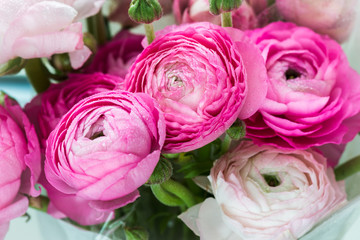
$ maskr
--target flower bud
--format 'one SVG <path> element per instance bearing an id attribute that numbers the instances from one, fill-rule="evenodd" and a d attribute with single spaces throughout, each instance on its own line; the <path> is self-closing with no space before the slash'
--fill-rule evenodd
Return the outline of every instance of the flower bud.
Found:
<path id="1" fill-rule="evenodd" d="M 19 57 L 17 57 L 3 64 L 0 64 L 0 77 L 3 76 L 12 74 L 16 74 L 17 73 L 25 66 L 26 60 Z"/>
<path id="2" fill-rule="evenodd" d="M 239 8 L 242 2 L 242 0 L 211 0 L 209 1 L 210 5 L 210 12 L 214 15 L 218 15 L 222 13 L 223 12 L 229 12 L 238 8 Z"/>
<path id="3" fill-rule="evenodd" d="M 130 18 L 134 21 L 138 23 L 144 23 L 148 24 L 161 18 L 161 17 L 163 13 L 161 6 L 157 0 L 132 0 L 128 12 Z"/>

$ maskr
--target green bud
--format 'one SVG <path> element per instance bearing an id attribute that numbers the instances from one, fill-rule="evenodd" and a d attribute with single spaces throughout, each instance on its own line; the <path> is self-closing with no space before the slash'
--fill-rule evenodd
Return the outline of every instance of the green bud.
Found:
<path id="1" fill-rule="evenodd" d="M 52 55 L 51 59 L 51 63 L 53 67 L 61 72 L 63 72 L 65 73 L 73 71 L 73 69 L 71 65 L 70 58 L 68 53 L 63 53 L 59 54 L 56 54 Z"/>
<path id="2" fill-rule="evenodd" d="M 211 0 L 209 1 L 210 7 L 210 12 L 215 15 L 218 15 L 222 13 L 223 12 L 229 12 L 238 8 L 239 8 L 242 2 L 242 0 Z"/>
<path id="3" fill-rule="evenodd" d="M 157 0 L 132 0 L 128 12 L 130 18 L 135 22 L 140 23 L 144 23 L 148 24 L 161 18 L 163 14 L 163 12 L 161 6 Z"/>
<path id="4" fill-rule="evenodd" d="M 129 228 L 125 229 L 126 240 L 148 240 L 149 238 L 149 234 L 145 229 L 137 227 L 133 228 Z"/>
<path id="5" fill-rule="evenodd" d="M 240 120 L 238 118 L 226 132 L 230 137 L 230 138 L 234 140 L 238 140 L 244 137 L 246 133 L 246 131 L 245 124 Z"/>
<path id="6" fill-rule="evenodd" d="M 164 182 L 168 180 L 172 176 L 173 172 L 172 164 L 168 160 L 164 158 L 160 158 L 160 159 L 151 176 L 147 182 L 147 184 L 151 185 L 154 184 L 159 184 Z"/>
<path id="7" fill-rule="evenodd" d="M 7 75 L 16 74 L 25 66 L 26 60 L 19 57 L 17 57 L 5 63 L 0 65 L 0 77 L 3 76 Z"/>

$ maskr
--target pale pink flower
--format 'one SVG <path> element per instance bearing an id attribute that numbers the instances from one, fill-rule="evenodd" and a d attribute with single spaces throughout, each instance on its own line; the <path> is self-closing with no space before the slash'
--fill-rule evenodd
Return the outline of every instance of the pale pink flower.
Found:
<path id="1" fill-rule="evenodd" d="M 260 147 L 248 141 L 244 141 L 239 146 L 216 161 L 209 177 L 215 198 L 208 198 L 202 203 L 191 208 L 186 212 L 179 216 L 202 240 L 249 239 L 275 239 L 279 240 L 296 239 L 302 236 L 323 218 L 345 204 L 346 198 L 343 182 L 336 182 L 332 168 L 326 167 L 326 159 L 318 153 L 312 150 L 282 150 L 269 146 Z"/>
<path id="2" fill-rule="evenodd" d="M 96 13 L 101 7 L 105 0 L 89 0 L 91 1 L 79 0 L 62 1 L 34 0 L 30 1 L 26 0 L 0 0 L 0 65 L 16 57 L 21 57 L 27 59 L 31 58 L 48 57 L 54 54 L 68 52 L 70 53 L 71 63 L 74 68 L 80 68 L 90 54 L 90 50 L 84 46 L 82 38 L 82 24 L 78 21 Z"/>
<path id="3" fill-rule="evenodd" d="M 165 126 L 163 114 L 159 110 L 155 101 L 147 95 L 142 93 L 131 93 L 123 91 L 110 91 L 98 93 L 82 100 L 70 109 L 61 119 L 57 126 L 51 133 L 47 141 L 46 156 L 44 171 L 48 181 L 58 192 L 51 191 L 51 196 L 54 206 L 61 212 L 76 221 L 86 224 L 93 224 L 92 220 L 97 222 L 105 217 L 108 212 L 123 206 L 136 200 L 139 196 L 138 188 L 149 179 L 160 157 L 160 153 L 165 137 Z M 76 206 L 84 204 L 82 208 L 73 213 L 61 199 L 68 202 L 77 202 Z M 89 213 L 88 208 L 93 209 L 91 219 L 86 219 Z"/>
<path id="4" fill-rule="evenodd" d="M 357 0 L 293 0 L 276 0 L 276 5 L 281 15 L 288 21 L 294 22 L 298 25 L 304 26 L 310 28 L 319 33 L 328 35 L 339 42 L 345 41 L 351 32 L 354 25 L 354 21 L 356 17 Z"/>

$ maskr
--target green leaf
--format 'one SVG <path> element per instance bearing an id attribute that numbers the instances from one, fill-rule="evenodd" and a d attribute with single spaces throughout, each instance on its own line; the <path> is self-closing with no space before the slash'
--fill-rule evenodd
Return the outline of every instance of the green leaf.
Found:
<path id="1" fill-rule="evenodd" d="M 138 227 L 133 228 L 125 229 L 126 239 L 127 240 L 147 240 L 149 239 L 149 235 L 148 233 L 145 229 Z"/>
<path id="2" fill-rule="evenodd" d="M 226 132 L 230 137 L 230 138 L 234 140 L 238 140 L 246 136 L 246 131 L 245 124 L 240 120 L 238 118 Z"/>
<path id="3" fill-rule="evenodd" d="M 173 172 L 173 168 L 171 162 L 165 158 L 163 158 L 161 157 L 153 172 L 151 176 L 147 182 L 147 184 L 151 185 L 154 184 L 159 184 L 164 182 L 168 180 L 172 176 Z"/>

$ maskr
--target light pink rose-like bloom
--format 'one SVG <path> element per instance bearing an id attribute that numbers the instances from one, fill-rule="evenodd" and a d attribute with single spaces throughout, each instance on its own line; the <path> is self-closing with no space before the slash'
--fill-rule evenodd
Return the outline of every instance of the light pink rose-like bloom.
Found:
<path id="1" fill-rule="evenodd" d="M 28 199 L 25 195 L 37 196 L 41 193 L 34 188 L 41 173 L 40 150 L 37 136 L 34 128 L 19 105 L 16 102 L 5 95 L 4 98 L 4 104 L 0 106 L 0 172 L 0 239 L 3 239 L 8 229 L 9 221 L 15 218 L 22 216 L 26 211 L 28 207 Z"/>
<path id="2" fill-rule="evenodd" d="M 332 168 L 326 167 L 326 159 L 320 154 L 312 150 L 283 150 L 270 146 L 257 146 L 250 142 L 242 142 L 239 146 L 216 161 L 212 169 L 209 178 L 215 198 L 208 198 L 202 203 L 191 208 L 186 212 L 179 216 L 192 230 L 204 240 L 247 239 L 273 239 L 282 240 L 299 238 L 313 227 L 319 221 L 346 203 L 346 196 L 343 182 L 336 182 Z"/>
<path id="3" fill-rule="evenodd" d="M 309 0 L 295 0 L 291 1 L 285 0 L 277 0 L 276 5 L 281 15 L 288 21 L 290 21 L 302 26 L 308 27 L 319 33 L 328 35 L 339 42 L 342 42 L 346 40 L 350 34 L 353 28 L 355 19 L 356 19 L 357 0 L 315 0 L 317 1 Z"/>
<path id="4" fill-rule="evenodd" d="M 133 34 L 126 30 L 121 30 L 112 40 L 108 42 L 104 45 L 99 48 L 94 57 L 90 65 L 86 68 L 85 72 L 91 73 L 92 72 L 100 72 L 115 75 L 124 78 L 128 72 L 130 67 L 135 61 L 136 57 L 140 54 L 143 49 L 143 47 L 141 43 L 144 38 L 144 35 L 139 35 Z"/>
<path id="5" fill-rule="evenodd" d="M 244 35 L 242 31 L 232 28 L 224 28 L 208 23 L 196 23 L 168 27 L 157 33 L 156 39 L 148 46 L 144 50 L 136 60 L 125 80 L 125 88 L 132 92 L 143 92 L 150 95 L 158 101 L 162 110 L 165 114 L 167 133 L 164 149 L 165 152 L 173 153 L 189 151 L 199 148 L 213 141 L 226 131 L 237 118 L 245 119 L 255 113 L 261 104 L 266 94 L 267 86 L 267 80 L 263 60 L 257 48 Z"/>
<path id="6" fill-rule="evenodd" d="M 87 214 L 88 208 L 94 209 L 94 214 L 103 219 L 104 215 L 97 215 L 102 211 L 106 213 L 132 202 L 140 196 L 137 189 L 149 179 L 159 159 L 165 136 L 165 126 L 163 114 L 159 110 L 156 102 L 146 94 L 140 93 L 131 93 L 123 91 L 110 91 L 100 93 L 84 99 L 79 102 L 65 114 L 48 138 L 44 171 L 48 181 L 58 192 L 51 193 L 54 198 L 68 198 L 67 200 L 77 202 L 79 209 L 83 204 L 85 209 L 80 209 L 68 216 L 74 220 L 87 224 L 91 224 L 88 219 L 84 219 L 83 213 Z M 58 199 L 54 199 L 53 205 L 65 214 L 72 210 Z"/>
<path id="7" fill-rule="evenodd" d="M 329 143 L 338 144 L 345 143 L 353 139 L 360 130 L 360 75 L 350 67 L 346 57 L 339 44 L 325 36 L 318 35 L 308 28 L 298 27 L 291 23 L 275 22 L 263 28 L 246 33 L 259 47 L 265 60 L 269 81 L 269 88 L 266 99 L 258 112 L 246 121 L 248 137 L 252 138 L 257 145 L 268 144 L 284 148 L 291 148 L 306 149 L 312 146 L 318 146 Z"/>
<path id="8" fill-rule="evenodd" d="M 0 53 L 0 65 L 16 57 L 21 57 L 27 59 L 31 58 L 48 57 L 53 54 L 60 53 L 69 52 L 72 66 L 75 68 L 81 67 L 91 53 L 89 49 L 84 46 L 82 38 L 82 24 L 78 21 L 98 12 L 105 0 L 91 0 L 87 1 L 83 0 L 58 1 L 36 0 L 29 1 L 27 0 L 0 0 Z"/>
<path id="9" fill-rule="evenodd" d="M 212 15 L 209 11 L 209 0 L 174 0 L 173 5 L 173 10 L 175 18 L 178 24 L 182 23 L 205 22 L 209 22 L 217 25 L 221 25 L 221 15 Z M 233 23 L 233 27 L 237 28 L 242 30 L 253 29 L 257 27 L 257 19 L 253 10 L 246 2 L 243 2 L 241 6 L 236 10 L 232 11 Z"/>
<path id="10" fill-rule="evenodd" d="M 41 147 L 45 150 L 45 143 L 50 133 L 56 126 L 60 120 L 76 103 L 85 98 L 101 92 L 122 88 L 123 80 L 122 78 L 116 76 L 99 73 L 95 73 L 91 74 L 70 74 L 67 80 L 58 84 L 53 84 L 44 92 L 38 95 L 29 103 L 25 106 L 25 110 L 31 120 L 34 124 L 37 130 L 40 139 Z"/>

